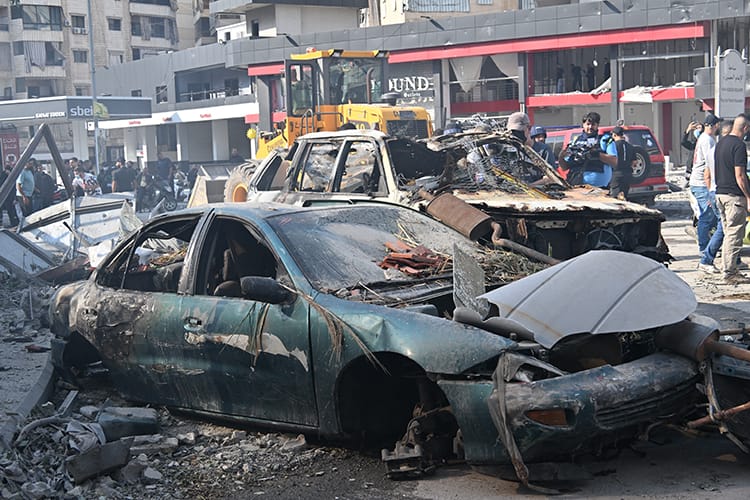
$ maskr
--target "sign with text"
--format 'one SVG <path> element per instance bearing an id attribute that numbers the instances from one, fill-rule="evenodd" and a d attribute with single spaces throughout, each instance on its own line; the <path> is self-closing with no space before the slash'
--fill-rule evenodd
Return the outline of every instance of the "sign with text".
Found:
<path id="1" fill-rule="evenodd" d="M 728 49 L 718 56 L 715 68 L 716 73 L 714 81 L 715 97 L 715 114 L 723 118 L 733 118 L 745 112 L 745 95 L 746 65 L 738 51 L 734 49 Z"/>

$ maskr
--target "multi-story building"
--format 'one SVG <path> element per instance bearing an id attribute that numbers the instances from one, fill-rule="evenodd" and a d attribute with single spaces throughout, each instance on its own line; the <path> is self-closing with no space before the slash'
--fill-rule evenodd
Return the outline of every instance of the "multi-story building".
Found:
<path id="1" fill-rule="evenodd" d="M 1 99 L 32 99 L 55 96 L 89 96 L 92 91 L 91 58 L 98 70 L 190 47 L 195 44 L 191 1 L 186 0 L 91 0 L 93 18 L 88 22 L 88 0 L 0 0 L 0 86 L 3 90 Z M 71 122 L 51 126 L 58 146 L 65 156 L 93 157 L 93 138 L 82 123 Z M 37 123 L 33 120 L 9 124 L 4 122 L 4 127 L 15 127 L 22 147 L 29 139 Z M 122 152 L 122 147 L 104 151 L 101 160 L 112 159 Z M 44 143 L 35 155 L 39 158 L 47 158 Z M 89 53 L 93 41 L 94 54 Z"/>
<path id="2" fill-rule="evenodd" d="M 611 0 L 596 2 L 480 0 L 345 1 L 335 0 L 308 2 L 291 14 L 284 10 L 296 5 L 294 0 L 219 0 L 209 3 L 210 14 L 244 14 L 248 37 L 226 40 L 224 44 L 201 47 L 110 68 L 102 73 L 108 93 L 126 96 L 137 84 L 145 96 L 155 96 L 156 73 L 167 87 L 167 100 L 157 111 L 165 113 L 139 126 L 173 129 L 174 143 L 163 146 L 183 159 L 220 159 L 233 145 L 249 152 L 243 134 L 249 126 L 267 130 L 284 115 L 280 69 L 285 58 L 309 47 L 389 51 L 389 88 L 401 92 L 403 102 L 420 103 L 431 111 L 438 128 L 447 118 L 475 114 L 504 115 L 523 108 L 538 125 L 576 125 L 586 111 L 599 111 L 606 125 L 620 120 L 627 124 L 645 124 L 655 130 L 663 148 L 680 162 L 679 138 L 686 123 L 714 107 L 710 94 L 701 83 L 696 89 L 693 73 L 697 68 L 713 66 L 716 52 L 731 47 L 747 54 L 750 47 L 750 7 L 738 0 Z M 186 97 L 187 87 L 220 88 L 229 73 L 238 76 L 243 116 L 228 122 L 220 113 L 223 106 L 235 104 L 228 93 L 202 93 L 199 103 Z M 196 107 L 213 110 L 201 114 L 206 121 L 196 132 L 204 144 L 197 148 L 184 120 L 196 121 L 182 110 Z M 330 13 L 335 7 L 366 15 L 346 23 Z M 356 28 L 363 17 L 382 25 Z M 147 143 L 134 138 L 141 151 Z M 169 74 L 159 73 L 159 68 L 169 68 Z M 143 137 L 167 134 L 148 132 Z M 267 19 L 260 13 L 273 12 Z"/>

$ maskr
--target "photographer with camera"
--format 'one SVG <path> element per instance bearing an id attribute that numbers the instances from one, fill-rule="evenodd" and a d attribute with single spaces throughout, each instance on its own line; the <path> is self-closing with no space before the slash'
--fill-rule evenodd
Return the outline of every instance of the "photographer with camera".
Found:
<path id="1" fill-rule="evenodd" d="M 595 112 L 589 112 L 582 118 L 582 133 L 560 153 L 558 160 L 561 169 L 567 172 L 567 181 L 572 185 L 588 184 L 593 186 L 605 188 L 609 185 L 612 175 L 612 167 L 616 165 L 617 157 L 604 153 L 601 149 L 598 136 L 598 129 L 600 121 L 600 115 Z"/>

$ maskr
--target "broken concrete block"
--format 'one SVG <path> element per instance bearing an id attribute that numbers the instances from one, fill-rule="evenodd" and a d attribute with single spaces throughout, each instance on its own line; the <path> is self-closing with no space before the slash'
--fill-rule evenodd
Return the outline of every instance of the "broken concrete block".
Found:
<path id="1" fill-rule="evenodd" d="M 91 419 L 93 419 L 98 413 L 100 411 L 98 407 L 94 406 L 92 406 L 86 405 L 88 406 L 83 406 L 79 409 L 79 413 L 85 417 Z"/>
<path id="2" fill-rule="evenodd" d="M 196 440 L 196 436 L 194 432 L 189 432 L 184 434 L 178 434 L 177 437 L 179 444 L 191 446 L 195 444 Z"/>
<path id="3" fill-rule="evenodd" d="M 147 467 L 143 472 L 142 476 L 144 484 L 155 484 L 161 482 L 163 478 L 162 474 L 155 469 L 151 467 Z"/>
<path id="4" fill-rule="evenodd" d="M 107 441 L 113 441 L 121 438 L 127 436 L 150 435 L 158 432 L 158 414 L 156 410 L 152 408 L 128 407 L 106 407 L 99 415 L 97 421 L 101 426 L 104 431 Z"/>
<path id="5" fill-rule="evenodd" d="M 179 445 L 177 438 L 166 438 L 162 435 L 156 434 L 157 435 L 143 436 L 135 436 L 131 450 L 132 454 L 145 454 L 149 456 L 161 453 L 172 453 Z"/>
<path id="6" fill-rule="evenodd" d="M 115 472 L 114 476 L 117 481 L 131 484 L 135 484 L 139 483 L 142 475 L 142 473 L 147 466 L 147 464 L 137 459 L 134 459 L 129 461 L 126 465 L 119 470 Z"/>
<path id="7" fill-rule="evenodd" d="M 54 494 L 54 490 L 45 482 L 39 481 L 34 482 L 28 482 L 23 484 L 21 488 L 25 498 L 28 498 L 34 500 L 40 500 L 45 498 L 49 498 Z"/>
<path id="8" fill-rule="evenodd" d="M 292 451 L 300 449 L 305 448 L 307 444 L 304 434 L 299 434 L 296 438 L 290 439 L 283 443 L 281 447 L 281 451 Z"/>
<path id="9" fill-rule="evenodd" d="M 72 456 L 66 459 L 66 467 L 68 472 L 76 483 L 80 483 L 88 479 L 123 466 L 127 463 L 130 455 L 130 450 L 132 443 L 132 439 L 125 439 L 98 446 L 84 453 Z"/>

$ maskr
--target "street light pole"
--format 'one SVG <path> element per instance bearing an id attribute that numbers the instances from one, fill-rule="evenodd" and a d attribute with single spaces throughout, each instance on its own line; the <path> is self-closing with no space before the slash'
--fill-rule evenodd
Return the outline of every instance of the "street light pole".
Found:
<path id="1" fill-rule="evenodd" d="M 95 152 L 94 165 L 95 173 L 98 175 L 100 171 L 99 166 L 99 148 L 98 137 L 99 133 L 97 109 L 97 91 L 96 86 L 95 63 L 93 32 L 93 26 L 91 0 L 87 0 L 88 22 L 88 37 L 90 58 L 91 78 L 92 110 L 94 125 L 94 138 Z"/>

